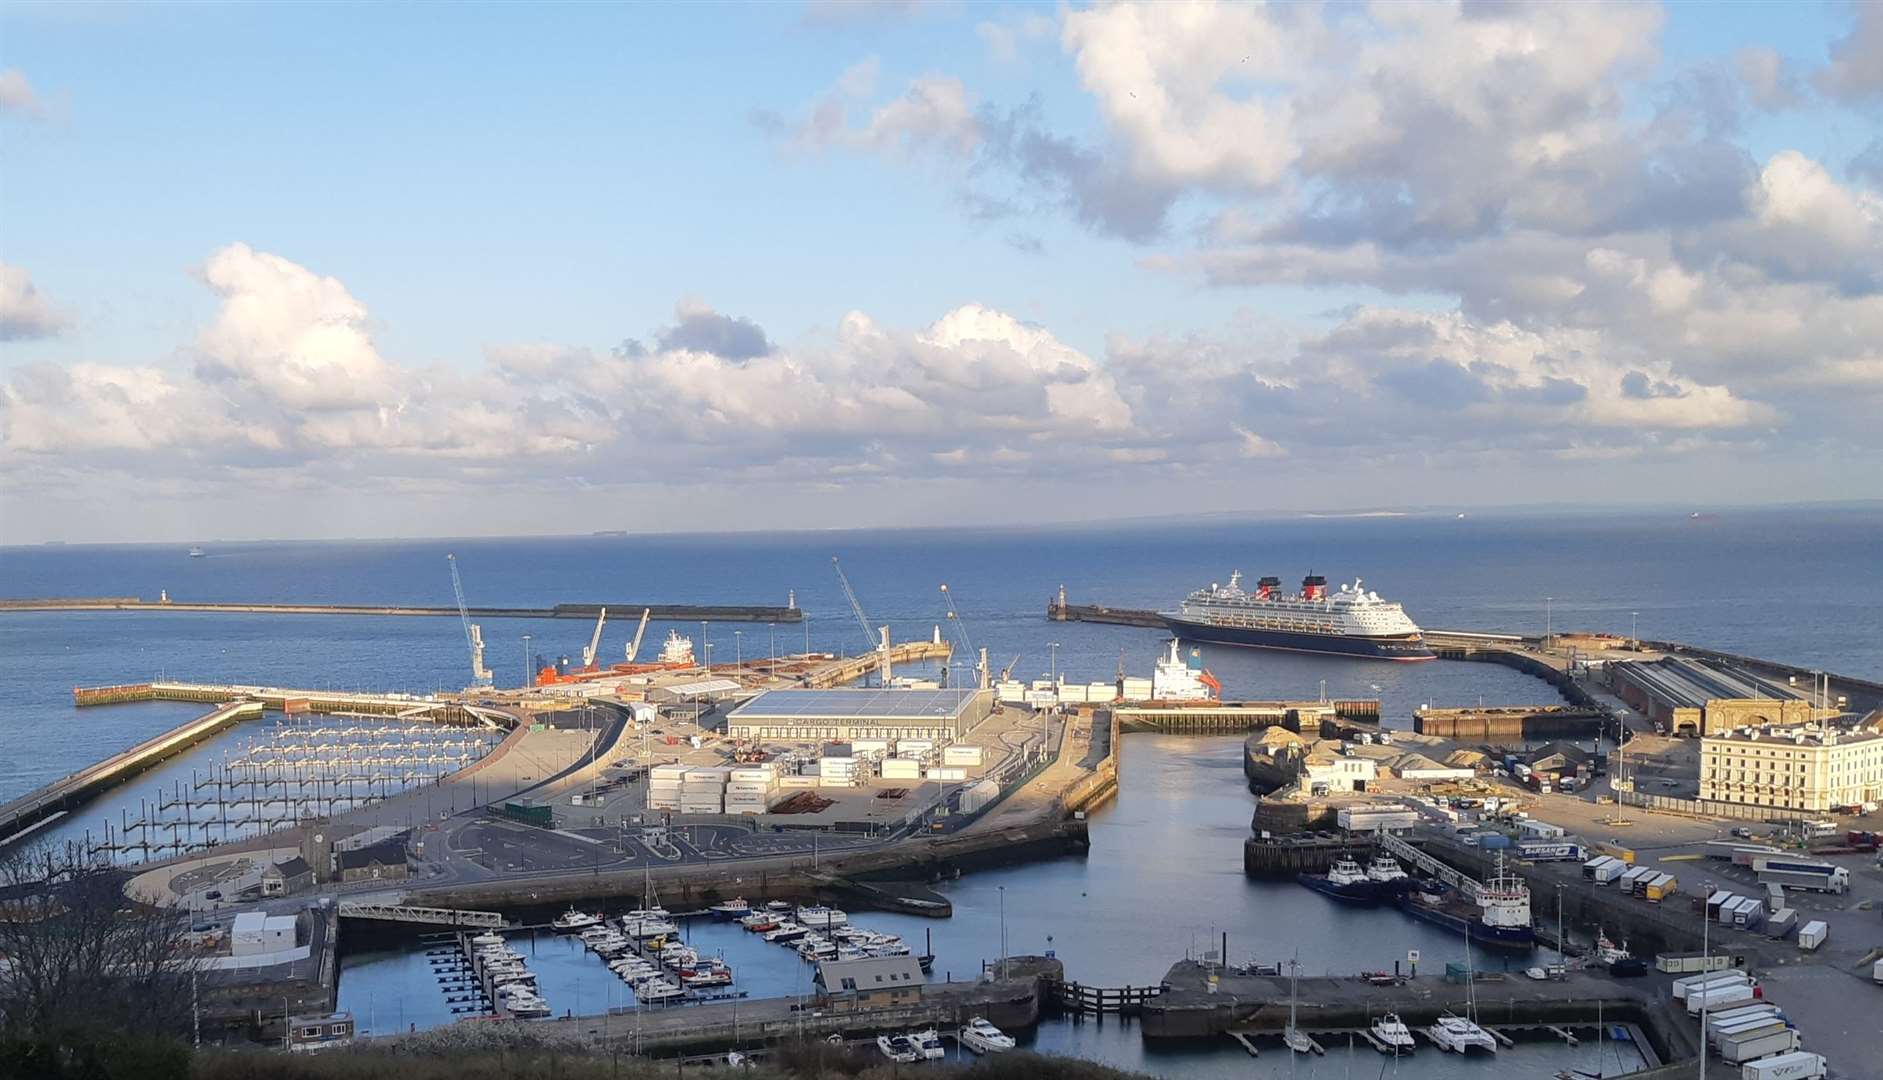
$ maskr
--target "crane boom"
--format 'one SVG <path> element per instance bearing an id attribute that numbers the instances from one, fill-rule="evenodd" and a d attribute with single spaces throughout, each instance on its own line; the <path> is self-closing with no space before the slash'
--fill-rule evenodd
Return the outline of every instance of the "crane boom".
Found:
<path id="1" fill-rule="evenodd" d="M 632 664 L 635 660 L 651 615 L 651 609 L 644 609 L 632 641 L 628 645 L 626 651 L 626 661 Z"/>
<path id="2" fill-rule="evenodd" d="M 882 685 L 888 686 L 891 676 L 887 626 L 880 628 L 880 634 L 872 628 L 836 556 L 832 556 L 832 563 L 852 612 L 867 641 L 880 653 L 879 666 Z"/>
<path id="3" fill-rule="evenodd" d="M 474 684 L 488 687 L 492 681 L 492 672 L 483 665 L 483 644 L 480 627 L 470 623 L 455 554 L 448 553 L 447 557 L 450 568 L 455 598 L 469 651 Z"/>
<path id="4" fill-rule="evenodd" d="M 598 619 L 590 642 L 583 652 L 583 667 L 586 669 L 594 667 L 598 653 L 599 643 L 606 617 L 606 608 L 602 607 L 599 612 Z"/>

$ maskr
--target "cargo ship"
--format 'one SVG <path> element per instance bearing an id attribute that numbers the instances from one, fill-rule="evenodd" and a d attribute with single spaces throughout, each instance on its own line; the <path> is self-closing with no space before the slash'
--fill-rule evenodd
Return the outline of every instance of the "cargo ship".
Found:
<path id="1" fill-rule="evenodd" d="M 1299 593 L 1282 593 L 1279 577 L 1261 577 L 1253 593 L 1240 587 L 1241 571 L 1235 571 L 1226 586 L 1215 583 L 1191 593 L 1176 611 L 1160 613 L 1174 632 L 1191 641 L 1398 661 L 1426 661 L 1436 656 L 1424 642 L 1420 627 L 1406 615 L 1401 606 L 1363 588 L 1360 579 L 1329 592 L 1325 576 L 1305 576 Z"/>
<path id="2" fill-rule="evenodd" d="M 1530 892 L 1520 877 L 1506 873 L 1500 854 L 1492 879 L 1478 890 L 1476 902 L 1441 882 L 1423 881 L 1401 898 L 1400 906 L 1408 915 L 1465 935 L 1471 943 L 1489 948 L 1513 951 L 1530 951 L 1535 945 L 1535 936 L 1531 918 Z"/>

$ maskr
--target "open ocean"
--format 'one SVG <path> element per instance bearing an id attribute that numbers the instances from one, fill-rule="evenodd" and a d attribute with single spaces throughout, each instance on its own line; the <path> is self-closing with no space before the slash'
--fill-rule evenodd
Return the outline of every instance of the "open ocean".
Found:
<path id="1" fill-rule="evenodd" d="M 1853 675 L 1883 677 L 1883 508 L 1732 510 L 1696 520 L 1681 513 L 1368 517 L 1044 527 L 476 540 L 228 543 L 203 540 L 208 557 L 188 559 L 185 545 L 83 545 L 0 548 L 0 596 L 132 595 L 186 600 L 451 605 L 447 552 L 457 553 L 471 605 L 547 607 L 559 602 L 782 603 L 792 589 L 808 624 L 713 624 L 706 633 L 715 662 L 813 648 L 857 652 L 868 644 L 843 598 L 829 560 L 839 555 L 872 624 L 888 621 L 896 638 L 928 637 L 945 613 L 938 585 L 948 583 L 971 641 L 1021 679 L 1058 669 L 1083 682 L 1148 671 L 1164 636 L 1152 630 L 1046 622 L 1047 600 L 1063 582 L 1072 601 L 1158 608 L 1232 572 L 1364 581 L 1428 628 L 1542 632 L 1548 603 L 1555 628 L 1628 633 L 1634 611 L 1642 637 L 1681 640 Z M 937 948 L 960 977 L 991 956 L 989 914 L 1003 884 L 1016 950 L 1055 945 L 1076 979 L 1103 984 L 1154 982 L 1173 959 L 1229 930 L 1232 956 L 1275 960 L 1298 941 L 1316 969 L 1386 966 L 1408 946 L 1439 954 L 1449 941 L 1390 912 L 1353 917 L 1299 887 L 1243 880 L 1239 852 L 1254 802 L 1242 784 L 1236 740 L 1145 737 L 1128 741 L 1120 800 L 1093 819 L 1093 856 L 972 875 L 950 887 L 958 917 L 934 925 Z M 296 686 L 426 691 L 467 682 L 467 651 L 456 619 L 271 615 L 56 613 L 0 615 L 0 799 L 10 798 L 197 714 L 197 706 L 158 704 L 74 710 L 71 688 L 161 677 Z M 1406 726 L 1418 705 L 1550 701 L 1548 686 L 1495 664 L 1399 664 L 1209 647 L 1203 656 L 1233 698 L 1314 697 L 1381 697 L 1387 722 Z M 1218 1048 L 1144 1048 L 1129 1024 L 1043 1026 L 1033 1044 L 1177 1076 L 1288 1075 L 1295 1064 Z M 428 980 L 413 978 L 408 953 L 352 957 L 341 982 L 342 1002 L 386 1029 L 446 1020 Z M 525 632 L 539 653 L 580 655 L 593 624 L 575 620 L 483 620 L 488 656 L 500 686 L 520 680 Z M 234 733 L 184 755 L 47 831 L 72 838 L 218 755 Z M 1583 1060 L 1555 1047 L 1498 1057 L 1538 1076 Z M 639 613 L 612 609 L 601 657 L 617 661 Z M 1464 1067 L 1430 1053 L 1398 1066 L 1408 1076 L 1448 1076 Z M 791 993 L 796 967 L 750 970 L 753 987 Z M 1297 1066 L 1322 1073 L 1353 1068 L 1342 1056 Z M 563 993 L 605 998 L 610 975 Z M 873 915 L 864 921 L 919 935 L 921 926 Z M 669 626 L 654 623 L 642 649 L 655 651 Z M 703 646 L 698 623 L 679 627 Z"/>

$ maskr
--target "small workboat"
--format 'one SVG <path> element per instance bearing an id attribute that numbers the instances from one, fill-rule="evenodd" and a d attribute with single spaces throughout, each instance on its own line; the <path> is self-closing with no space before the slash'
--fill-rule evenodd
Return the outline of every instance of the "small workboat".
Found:
<path id="1" fill-rule="evenodd" d="M 707 909 L 714 919 L 718 921 L 731 921 L 742 918 L 750 914 L 750 906 L 747 901 L 742 898 L 735 898 L 721 903 L 712 905 Z"/>

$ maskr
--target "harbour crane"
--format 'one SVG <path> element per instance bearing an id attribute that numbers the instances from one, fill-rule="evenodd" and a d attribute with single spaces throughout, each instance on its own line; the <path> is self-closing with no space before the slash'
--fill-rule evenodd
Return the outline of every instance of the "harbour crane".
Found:
<path id="1" fill-rule="evenodd" d="M 963 654 L 969 657 L 976 656 L 965 625 L 961 618 L 952 598 L 952 594 L 947 583 L 942 583 L 939 588 L 946 607 L 946 618 L 958 636 L 963 647 Z M 984 655 L 978 669 L 980 688 L 984 689 L 986 684 L 987 668 Z"/>
<path id="2" fill-rule="evenodd" d="M 455 554 L 448 553 L 447 557 L 450 568 L 455 597 L 469 651 L 474 685 L 485 688 L 492 686 L 493 674 L 483 663 L 484 647 L 480 626 L 470 623 Z"/>
<path id="3" fill-rule="evenodd" d="M 832 563 L 844 593 L 859 626 L 866 638 L 875 644 L 879 652 L 879 669 L 881 685 L 887 688 L 891 680 L 891 668 L 888 627 L 872 628 L 836 556 L 832 556 Z"/>
<path id="4" fill-rule="evenodd" d="M 651 607 L 644 610 L 633 638 L 626 648 L 626 659 L 627 663 L 634 663 L 651 615 Z"/>
<path id="5" fill-rule="evenodd" d="M 606 617 L 606 610 L 605 606 L 600 609 L 597 621 L 589 644 L 584 650 L 582 655 L 583 661 L 582 665 L 585 670 L 590 670 L 594 668 L 598 653 L 599 643 Z"/>

